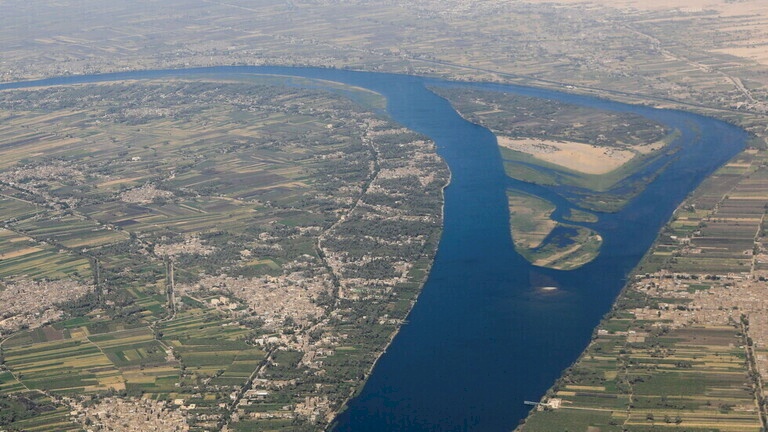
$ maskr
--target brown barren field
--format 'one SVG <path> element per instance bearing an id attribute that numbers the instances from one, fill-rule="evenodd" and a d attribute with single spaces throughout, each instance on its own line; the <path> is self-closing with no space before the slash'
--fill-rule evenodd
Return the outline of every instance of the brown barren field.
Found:
<path id="1" fill-rule="evenodd" d="M 498 135 L 497 139 L 500 146 L 516 151 L 524 152 L 540 160 L 567 168 L 571 170 L 586 174 L 605 174 L 618 168 L 633 159 L 637 155 L 633 151 L 594 146 L 589 144 L 574 142 L 569 142 L 531 138 L 515 139 Z"/>

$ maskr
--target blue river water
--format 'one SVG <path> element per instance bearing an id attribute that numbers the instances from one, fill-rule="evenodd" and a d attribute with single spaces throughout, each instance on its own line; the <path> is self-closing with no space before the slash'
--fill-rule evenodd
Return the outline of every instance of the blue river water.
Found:
<path id="1" fill-rule="evenodd" d="M 411 76 L 328 69 L 236 66 L 177 70 L 130 72 L 88 76 L 73 76 L 30 82 L 0 84 L 0 90 L 36 86 L 204 74 L 276 74 L 331 80 L 367 88 L 387 96 L 389 116 L 405 126 L 432 138 L 451 170 L 452 182 L 445 192 L 445 217 L 443 234 L 432 270 L 408 321 L 376 366 L 367 384 L 336 421 L 334 431 L 510 431 L 528 412 L 523 400 L 538 400 L 585 347 L 601 316 L 607 312 L 632 271 L 674 209 L 704 178 L 743 148 L 747 136 L 743 130 L 719 121 L 684 112 L 654 109 L 540 89 L 498 84 L 463 84 Z M 512 188 L 544 197 L 557 205 L 556 218 L 573 206 L 566 198 L 568 193 L 512 180 L 505 173 L 493 133 L 460 117 L 448 102 L 428 90 L 427 86 L 441 86 L 462 85 L 552 99 L 609 110 L 635 112 L 682 132 L 672 145 L 678 151 L 663 162 L 669 164 L 647 187 L 619 212 L 599 215 L 599 223 L 587 224 L 604 238 L 600 255 L 592 262 L 574 271 L 556 271 L 533 266 L 515 252 L 510 236 L 506 190 Z M 541 291 L 542 286 L 558 287 L 557 291 Z"/>

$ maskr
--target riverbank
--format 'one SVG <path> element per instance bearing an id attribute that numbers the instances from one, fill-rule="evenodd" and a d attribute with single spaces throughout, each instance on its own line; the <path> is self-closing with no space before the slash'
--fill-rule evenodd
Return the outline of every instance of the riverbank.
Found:
<path id="1" fill-rule="evenodd" d="M 1 405 L 39 390 L 40 405 L 53 406 L 50 417 L 31 404 L 10 427 L 79 430 L 86 421 L 111 428 L 136 427 L 136 419 L 94 417 L 88 406 L 100 408 L 118 396 L 123 406 L 145 412 L 140 398 L 158 402 L 153 408 L 189 430 L 273 428 L 295 430 L 325 429 L 349 396 L 358 390 L 412 307 L 433 262 L 442 228 L 443 193 L 450 174 L 429 140 L 397 125 L 379 112 L 384 97 L 358 87 L 304 78 L 250 74 L 175 74 L 114 78 L 105 82 L 84 79 L 0 92 L 0 117 L 6 120 L 0 181 L 3 220 L 0 274 L 4 290 L 2 333 L 13 332 L 12 338 L 2 338 Z M 64 362 L 68 374 L 60 378 L 57 367 Z"/>
<path id="2" fill-rule="evenodd" d="M 541 401 L 540 409 L 534 410 L 517 430 L 521 432 L 547 432 L 565 426 L 576 429 L 610 431 L 702 429 L 739 432 L 763 430 L 766 425 L 764 376 L 768 371 L 767 350 L 768 342 L 767 309 L 763 291 L 768 270 L 765 233 L 762 229 L 768 195 L 768 173 L 765 167 L 768 156 L 765 151 L 748 150 L 738 155 L 699 187 L 678 208 L 638 267 L 609 312 L 596 329 L 589 345 L 574 364 L 566 370 Z"/>
<path id="3" fill-rule="evenodd" d="M 632 269 L 674 207 L 691 188 L 738 148 L 744 137 L 739 130 L 719 122 L 680 112 L 664 112 L 536 89 L 509 87 L 509 91 L 538 92 L 544 97 L 615 110 L 628 109 L 681 129 L 680 158 L 674 159 L 621 212 L 601 215 L 594 227 L 604 240 L 603 252 L 594 261 L 573 272 L 557 272 L 532 266 L 515 253 L 509 234 L 508 187 L 545 198 L 556 206 L 555 217 L 572 213 L 573 206 L 555 190 L 508 179 L 493 133 L 463 120 L 448 102 L 425 89 L 427 80 L 415 77 L 320 69 L 230 67 L 179 71 L 151 71 L 92 77 L 69 77 L 30 85 L 76 84 L 93 79 L 101 81 L 218 74 L 267 73 L 337 81 L 378 91 L 389 99 L 388 112 L 400 125 L 432 138 L 451 171 L 451 185 L 445 189 L 443 236 L 435 260 L 421 261 L 422 268 L 433 266 L 417 302 L 413 303 L 419 284 L 402 286 L 393 297 L 370 295 L 348 314 L 332 318 L 341 325 L 339 334 L 313 336 L 309 343 L 341 343 L 332 352 L 316 350 L 305 358 L 303 341 L 292 339 L 290 331 L 274 340 L 269 333 L 257 335 L 260 344 L 291 343 L 291 349 L 275 351 L 264 382 L 251 393 L 253 405 L 242 412 L 250 417 L 234 423 L 246 429 L 261 421 L 260 407 L 271 402 L 263 392 L 279 394 L 281 388 L 268 383 L 286 381 L 300 389 L 318 389 L 300 369 L 296 375 L 290 365 L 319 363 L 343 375 L 347 361 L 369 366 L 378 350 L 370 345 L 379 340 L 386 342 L 407 312 L 409 325 L 402 326 L 360 393 L 339 416 L 337 430 L 390 430 L 424 423 L 449 430 L 472 418 L 475 428 L 507 430 L 526 414 L 523 408 L 514 408 L 519 400 L 531 399 L 529 392 L 544 392 L 560 371 L 580 352 L 593 326 L 618 291 L 623 277 Z M 218 290 L 214 296 L 196 296 L 184 302 L 191 314 L 202 309 L 216 311 L 218 319 L 205 322 L 201 330 L 194 319 L 182 326 L 158 328 L 165 338 L 181 338 L 187 331 L 204 336 L 224 325 L 223 317 L 233 300 L 222 301 Z M 296 219 L 287 214 L 279 225 L 268 225 L 259 236 L 259 247 L 270 250 L 268 242 L 295 232 Z M 408 205 L 423 216 L 423 203 L 374 195 L 377 214 L 386 215 L 389 207 Z M 246 292 L 238 278 L 204 279 L 205 287 L 231 292 Z M 296 406 L 298 411 L 309 417 L 316 410 L 328 410 L 326 399 L 311 397 Z M 322 247 L 364 255 L 371 248 L 355 241 L 353 249 L 324 242 Z M 235 240 L 231 236 L 209 235 L 200 239 L 220 249 Z M 417 160 L 396 148 L 391 155 L 393 162 L 409 164 Z M 321 122 L 317 133 L 340 133 L 340 124 Z M 150 146 L 132 151 L 150 152 L 128 156 L 138 165 L 155 150 Z M 350 240 L 360 219 L 348 217 L 349 230 L 339 234 Z M 336 383 L 355 386 L 364 376 L 356 374 Z M 358 268 L 355 272 L 387 271 L 376 264 Z M 295 319 L 271 323 L 301 330 Z M 284 417 L 266 421 L 272 425 L 289 427 Z M 555 358 L 547 354 L 550 346 L 558 346 L 562 355 Z M 225 183 L 219 187 L 239 188 L 248 183 Z M 355 202 L 356 190 L 338 189 L 351 195 L 350 205 Z M 387 312 L 392 321 L 370 320 Z M 94 323 L 92 331 L 104 331 L 105 323 Z M 369 293 L 377 287 L 367 285 L 356 293 Z M 433 203 L 444 183 L 428 196 Z M 315 232 L 298 230 L 296 240 Z M 389 229 L 385 222 L 375 224 L 374 229 Z M 317 160 L 332 163 L 337 160 L 332 156 Z M 317 301 L 327 305 L 328 298 L 320 296 Z M 405 185 L 416 188 L 417 182 L 405 181 Z M 401 190 L 390 182 L 381 186 Z M 302 254 L 301 241 L 293 251 Z M 267 262 L 262 271 L 274 271 Z M 483 355 L 491 346 L 495 355 Z M 193 400 L 196 406 L 211 402 Z M 370 174 L 358 178 L 365 184 Z M 280 203 L 271 201 L 263 210 Z"/>

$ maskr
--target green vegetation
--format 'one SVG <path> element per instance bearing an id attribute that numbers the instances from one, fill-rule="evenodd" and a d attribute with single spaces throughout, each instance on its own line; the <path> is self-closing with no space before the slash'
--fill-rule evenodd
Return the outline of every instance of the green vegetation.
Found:
<path id="1" fill-rule="evenodd" d="M 540 246 L 547 237 L 558 224 L 550 218 L 551 214 L 556 208 L 553 204 L 541 198 L 520 192 L 508 191 L 507 195 L 509 203 L 510 219 L 510 226 L 517 251 L 534 249 Z"/>
<path id="2" fill-rule="evenodd" d="M 478 89 L 451 87 L 432 87 L 431 89 L 450 101 L 460 113 L 471 121 L 485 125 L 495 132 L 516 138 L 538 138 L 548 140 L 565 140 L 612 148 L 621 148 L 646 145 L 665 139 L 668 133 L 661 124 L 633 113 L 614 112 L 560 101 Z"/>
<path id="3" fill-rule="evenodd" d="M 559 224 L 545 240 L 542 245 L 532 250 L 521 253 L 535 265 L 563 270 L 569 270 L 577 268 L 593 260 L 599 253 L 603 238 L 593 230 L 575 225 Z"/>
<path id="4" fill-rule="evenodd" d="M 600 325 L 601 331 L 574 366 L 568 369 L 547 395 L 547 400 L 558 399 L 562 401 L 559 409 L 534 412 L 518 430 L 531 432 L 556 430 L 563 425 L 600 428 L 604 430 L 644 430 L 653 423 L 657 429 L 683 427 L 688 430 L 755 431 L 761 430 L 756 414 L 746 415 L 745 411 L 755 408 L 751 392 L 744 388 L 745 375 L 742 349 L 733 346 L 726 348 L 721 345 L 723 340 L 732 341 L 739 335 L 733 327 L 697 327 L 684 330 L 672 330 L 631 321 L 630 330 L 607 331 L 618 318 L 608 318 Z M 739 406 L 739 413 L 732 410 L 733 406 Z"/>
<path id="5" fill-rule="evenodd" d="M 546 409 L 532 412 L 518 430 L 534 432 L 565 429 L 623 431 L 672 430 L 738 432 L 763 430 L 767 418 L 763 383 L 760 371 L 766 365 L 765 332 L 766 307 L 762 301 L 768 269 L 765 264 L 766 232 L 763 228 L 768 175 L 763 152 L 748 150 L 737 156 L 702 184 L 677 210 L 637 269 L 635 275 L 600 324 L 586 350 L 545 395 Z"/>
<path id="6" fill-rule="evenodd" d="M 3 82 L 34 77 L 135 69 L 247 63 L 316 65 L 429 74 L 492 81 L 515 81 L 640 102 L 708 111 L 764 135 L 766 86 L 763 35 L 766 8 L 756 0 L 714 2 L 701 9 L 618 1 L 601 7 L 543 2 L 486 2 L 471 8 L 451 7 L 440 1 L 380 3 L 346 1 L 327 8 L 326 2 L 265 2 L 244 7 L 236 4 L 173 0 L 153 3 L 137 14 L 133 3 L 86 0 L 77 7 L 54 7 L 36 2 L 15 2 L 4 11 L 5 25 L 0 28 L 0 40 L 13 49 L 4 53 Z M 97 214 L 82 208 L 68 209 L 108 222 L 136 237 L 114 244 L 110 233 L 91 231 L 85 222 L 75 228 L 95 249 L 77 246 L 64 230 L 28 221 L 36 238 L 15 230 L 0 230 L 0 277 L 24 275 L 34 280 L 69 278 L 94 281 L 99 289 L 85 301 L 68 305 L 70 315 L 103 307 L 104 313 L 120 315 L 114 325 L 94 316 L 69 320 L 61 335 L 84 326 L 95 334 L 152 323 L 173 316 L 165 310 L 163 265 L 150 247 L 187 241 L 174 234 L 204 232 L 212 225 L 229 231 L 228 217 L 198 216 L 222 211 L 244 226 L 255 213 L 254 227 L 271 240 L 252 244 L 253 237 L 223 236 L 221 244 L 233 244 L 233 253 L 215 252 L 210 265 L 192 253 L 176 254 L 177 282 L 195 283 L 202 272 L 220 269 L 241 277 L 281 276 L 296 254 L 315 252 L 307 238 L 291 238 L 289 248 L 279 253 L 269 235 L 286 232 L 285 226 L 306 229 L 333 224 L 337 217 L 321 211 L 293 213 L 290 195 L 301 205 L 316 192 L 310 184 L 270 184 L 263 206 L 226 195 L 231 165 L 216 173 L 217 158 L 196 179 L 211 189 L 200 192 L 190 177 L 172 199 L 156 196 L 152 205 L 126 206 L 120 203 Z M 765 263 L 750 259 L 747 251 L 761 252 L 737 227 L 736 217 L 725 217 L 725 225 L 700 215 L 707 202 L 718 203 L 732 185 L 727 177 L 742 169 L 732 165 L 689 213 L 681 216 L 643 265 L 643 271 L 710 271 L 713 275 L 764 269 Z M 3 136 L 21 126 L 28 134 L 16 135 L 24 150 L 11 156 L 4 152 L 0 162 L 6 169 L 21 161 L 41 163 L 41 145 L 76 133 L 80 126 L 56 135 L 69 117 L 77 121 L 79 113 L 22 124 L 17 119 L 39 108 L 27 106 L 30 112 L 3 112 Z M 16 185 L 0 196 L 4 224 L 28 219 L 50 220 L 48 197 L 20 191 Z M 106 177 L 116 166 L 98 149 L 108 147 L 111 137 L 91 128 L 91 146 L 60 150 L 58 156 L 76 160 L 82 156 Z M 692 431 L 717 429 L 676 423 L 677 416 L 646 413 L 620 427 L 628 431 L 675 428 Z M 91 200 L 109 201 L 118 190 L 109 189 L 101 195 L 82 184 L 56 184 L 54 197 L 81 194 Z M 511 160 L 510 172 L 543 184 L 558 184 L 560 179 Z M 150 128 L 145 124 L 119 136 L 140 142 L 149 150 L 173 134 L 167 130 L 155 137 L 141 136 Z M 201 136 L 206 145 L 188 146 L 203 159 L 218 156 L 207 148 L 223 148 L 227 135 Z M 622 197 L 590 194 L 581 203 L 593 209 L 619 208 Z M 118 174 L 126 189 L 138 187 L 148 180 L 167 180 L 167 170 L 140 174 L 134 179 Z M 301 427 L 285 419 L 241 421 L 242 429 Z M 408 308 L 411 293 L 390 298 L 384 291 L 380 295 L 398 314 Z M 560 422 L 542 430 L 577 429 L 591 420 L 574 414 L 572 423 Z M 258 103 L 232 114 L 231 120 L 249 122 L 251 109 L 269 119 Z M 181 296 L 179 302 L 191 309 L 216 309 L 202 299 Z M 419 281 L 430 263 L 424 252 L 408 276 Z M 244 158 L 242 165 L 285 161 L 280 150 L 263 159 Z M 267 183 L 276 177 L 302 180 L 298 172 L 270 172 L 258 182 Z M 241 266 L 234 248 L 246 245 L 256 257 Z M 617 428 L 603 414 L 595 414 L 594 423 L 603 431 Z M 707 240 L 684 251 L 678 246 L 699 233 Z M 392 274 L 392 268 L 378 264 L 364 268 L 364 272 Z M 23 335 L 32 343 L 41 343 L 44 336 L 37 331 Z M 350 98 L 368 105 L 369 94 L 355 93 Z M 189 13 L 195 24 L 177 18 L 179 9 Z M 147 161 L 122 141 L 123 151 Z M 45 427 L 25 422 L 19 429 L 33 430 Z M 753 147 L 765 148 L 765 139 L 754 137 Z M 134 273 L 142 280 L 122 290 Z M 215 115 L 194 118 L 202 127 L 209 117 L 218 121 Z M 735 241 L 717 233 L 739 232 Z M 181 206 L 175 205 L 182 192 L 189 192 Z M 67 429 L 55 420 L 40 414 L 59 429 Z M 174 153 L 156 149 L 158 159 Z M 287 135 L 275 134 L 277 148 Z M 93 123 L 104 121 L 101 113 L 90 118 Z M 148 248 L 135 247 L 143 235 Z M 83 184 L 110 178 L 93 176 Z M 339 204 L 331 198 L 318 207 Z M 735 210 L 745 199 L 725 206 Z M 335 300 L 327 295 L 320 300 L 327 305 Z M 98 266 L 103 266 L 105 278 L 98 277 Z M 9 210 L 19 202 L 24 209 Z M 280 226 L 272 231 L 271 220 Z"/>
<path id="7" fill-rule="evenodd" d="M 612 112 L 555 101 L 484 90 L 434 87 L 433 91 L 448 99 L 461 114 L 470 121 L 487 127 L 497 134 L 507 174 L 514 179 L 550 186 L 567 187 L 577 195 L 576 204 L 595 211 L 616 211 L 644 188 L 654 178 L 654 172 L 641 176 L 634 175 L 667 155 L 663 149 L 679 136 L 679 132 L 666 130 L 662 125 L 636 114 Z M 506 140 L 512 140 L 512 144 L 506 144 Z M 567 156 L 557 156 L 558 152 Z"/>
<path id="8" fill-rule="evenodd" d="M 361 385 L 373 363 L 409 311 L 432 262 L 441 228 L 442 189 L 449 175 L 430 142 L 380 116 L 386 102 L 379 94 L 339 84 L 295 78 L 250 76 L 232 80 L 195 79 L 83 85 L 0 92 L 0 117 L 4 122 L 0 160 L 0 295 L 20 294 L 0 310 L 4 318 L 0 380 L 3 426 L 27 430 L 80 430 L 69 413 L 118 397 L 125 401 L 153 400 L 171 404 L 193 430 L 208 430 L 228 424 L 235 430 L 315 430 L 322 427 Z M 58 297 L 48 303 L 40 303 L 54 291 Z"/>
<path id="9" fill-rule="evenodd" d="M 592 213 L 585 211 L 577 209 L 571 209 L 568 214 L 564 216 L 564 219 L 574 222 L 593 223 L 598 221 L 597 216 Z"/>
<path id="10" fill-rule="evenodd" d="M 39 392 L 19 392 L 12 394 L 0 394 L 0 427 L 10 427 L 14 430 L 35 431 L 55 430 L 68 431 L 77 431 L 82 430 L 69 422 L 69 411 L 65 407 L 59 406 L 49 398 Z"/>
<path id="11" fill-rule="evenodd" d="M 166 68 L 171 67 L 246 64 L 287 64 L 434 75 L 474 81 L 502 81 L 534 85 L 619 99 L 701 110 L 712 108 L 736 121 L 759 120 L 767 84 L 763 73 L 765 57 L 761 36 L 766 10 L 760 0 L 743 0 L 737 9 L 731 1 L 714 3 L 701 10 L 686 9 L 677 4 L 645 3 L 638 7 L 625 0 L 585 8 L 580 3 L 518 2 L 486 5 L 466 10 L 436 0 L 377 4 L 347 3 L 329 7 L 323 2 L 298 3 L 288 6 L 279 2 L 266 2 L 242 7 L 228 3 L 174 0 L 150 5 L 141 15 L 125 4 L 108 4 L 90 0 L 72 8 L 44 8 L 22 2 L 5 16 L 8 23 L 0 32 L 0 40 L 16 49 L 5 54 L 6 67 L 2 82 L 69 73 Z M 192 25 L 176 19 L 178 10 L 205 13 L 207 18 Z M 764 120 L 753 123 L 756 131 L 764 129 Z M 139 35 L 159 43 L 144 44 Z M 50 58 L 66 61 L 66 69 Z"/>
<path id="12" fill-rule="evenodd" d="M 517 251 L 535 265 L 564 270 L 577 268 L 593 260 L 599 253 L 602 240 L 598 233 L 579 224 L 597 222 L 597 216 L 588 210 L 603 212 L 617 211 L 645 188 L 664 166 L 663 161 L 673 150 L 668 147 L 679 135 L 679 131 L 668 131 L 660 124 L 633 113 L 615 112 L 526 96 L 468 88 L 434 87 L 433 91 L 446 98 L 468 120 L 487 127 L 496 134 L 506 173 L 512 178 L 568 192 L 574 204 L 587 210 L 576 209 L 563 216 L 574 224 L 557 223 L 550 218 L 555 206 L 541 199 L 509 190 L 511 234 Z"/>
<path id="13" fill-rule="evenodd" d="M 591 261 L 598 255 L 602 240 L 596 232 L 587 228 L 568 224 L 559 223 L 551 219 L 551 215 L 555 208 L 553 204 L 543 199 L 524 193 L 512 191 L 508 191 L 511 233 L 517 252 L 534 264 L 545 267 L 566 270 L 577 268 Z M 589 213 L 577 210 L 575 214 L 582 218 L 593 216 Z"/>

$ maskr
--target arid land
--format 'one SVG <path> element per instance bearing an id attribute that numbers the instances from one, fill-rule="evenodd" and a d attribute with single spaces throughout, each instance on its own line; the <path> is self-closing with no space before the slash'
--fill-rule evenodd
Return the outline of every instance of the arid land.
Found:
<path id="1" fill-rule="evenodd" d="M 549 163 L 584 174 L 594 174 L 599 175 L 606 174 L 621 167 L 638 155 L 641 151 L 634 152 L 630 150 L 611 150 L 585 143 L 569 141 L 562 141 L 527 138 L 511 138 L 504 136 L 497 136 L 498 144 L 507 149 L 526 153 L 544 162 Z M 660 144 L 656 146 L 648 145 L 650 152 L 660 150 L 664 144 Z"/>

